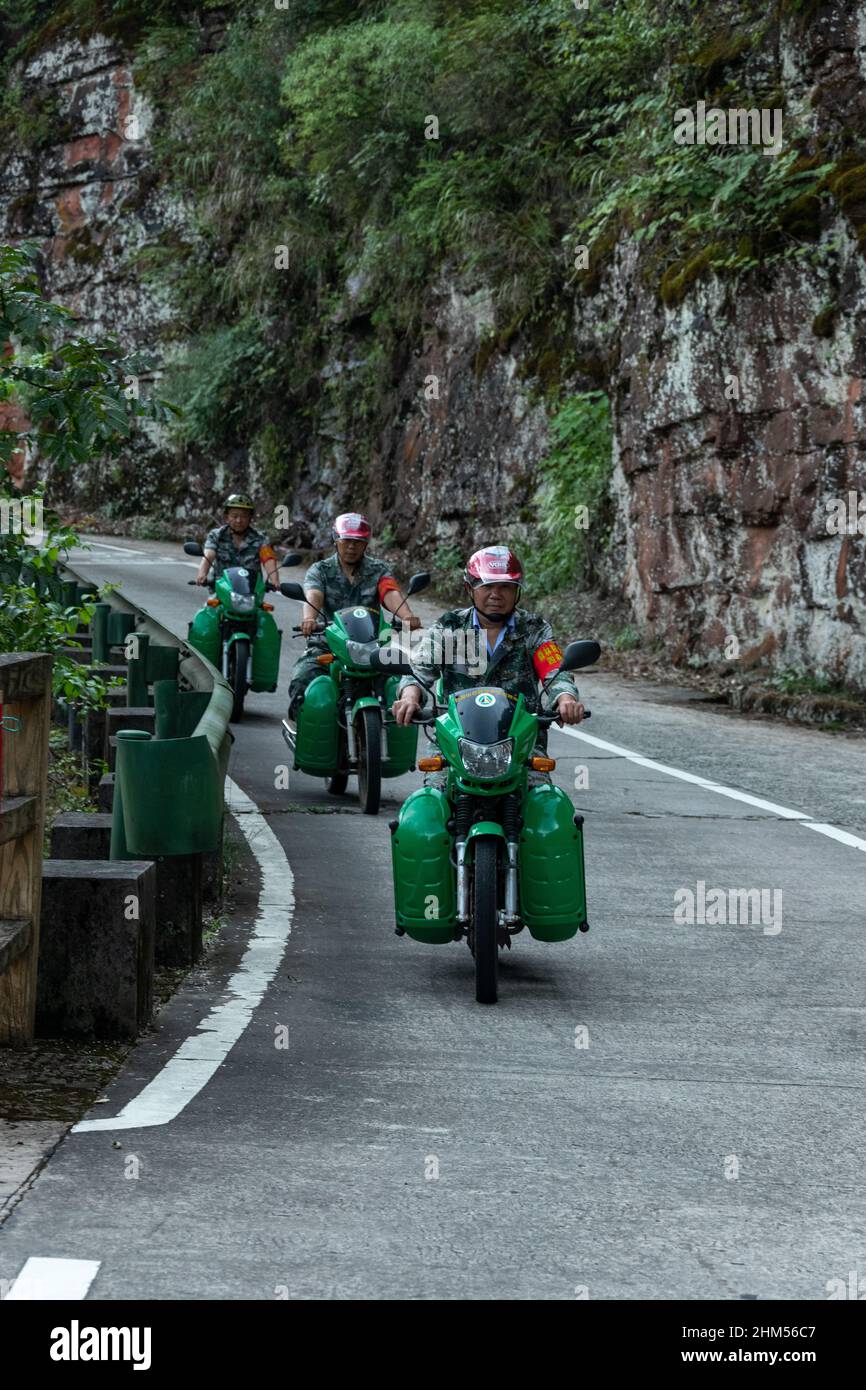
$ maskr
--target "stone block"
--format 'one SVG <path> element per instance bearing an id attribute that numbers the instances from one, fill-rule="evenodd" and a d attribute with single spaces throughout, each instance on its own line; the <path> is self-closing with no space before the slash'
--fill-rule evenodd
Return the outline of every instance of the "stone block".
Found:
<path id="1" fill-rule="evenodd" d="M 43 863 L 42 898 L 37 993 L 37 1034 L 44 1036 L 94 1036 L 100 1038 L 135 1038 L 151 1016 L 156 898 L 156 870 L 150 861 L 124 861 L 49 859 Z"/>

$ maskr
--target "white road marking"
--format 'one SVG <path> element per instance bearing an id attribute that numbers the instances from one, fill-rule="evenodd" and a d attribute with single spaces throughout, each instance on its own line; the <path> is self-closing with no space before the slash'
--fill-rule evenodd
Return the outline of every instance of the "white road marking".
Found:
<path id="1" fill-rule="evenodd" d="M 705 790 L 736 800 L 769 812 L 781 818 L 797 821 L 806 828 L 822 833 L 844 844 L 866 851 L 866 840 L 827 824 L 815 822 L 808 814 L 791 809 L 685 771 L 648 758 L 633 751 L 570 727 L 554 730 L 581 740 L 601 749 L 611 752 L 645 768 L 658 771 L 700 787 Z"/>
<path id="2" fill-rule="evenodd" d="M 100 1267 L 101 1261 L 55 1258 L 29 1257 L 3 1301 L 26 1301 L 77 1300 L 84 1299 Z"/>
<path id="3" fill-rule="evenodd" d="M 256 806 L 230 778 L 226 779 L 227 809 L 234 815 L 259 865 L 261 882 L 256 923 L 238 968 L 227 984 L 228 1000 L 215 1006 L 198 1024 L 198 1031 L 187 1039 L 145 1088 L 123 1107 L 118 1116 L 81 1121 L 73 1127 L 73 1132 L 111 1131 L 164 1125 L 172 1121 L 207 1084 L 243 1033 L 276 974 L 290 936 L 294 907 L 294 880 L 288 858 L 273 831 Z"/>
<path id="4" fill-rule="evenodd" d="M 804 827 L 825 835 L 840 842 L 840 843 L 866 851 L 866 840 L 828 824 L 809 821 L 804 823 Z"/>
<path id="5" fill-rule="evenodd" d="M 87 548 L 97 548 L 127 554 L 143 555 L 147 552 L 137 549 L 113 545 L 106 543 L 93 540 L 87 542 Z"/>

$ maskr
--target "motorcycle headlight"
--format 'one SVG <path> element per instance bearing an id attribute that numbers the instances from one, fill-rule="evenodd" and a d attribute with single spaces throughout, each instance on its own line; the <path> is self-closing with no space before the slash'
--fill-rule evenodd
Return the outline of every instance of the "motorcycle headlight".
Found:
<path id="1" fill-rule="evenodd" d="M 472 777 L 481 780 L 493 780 L 504 775 L 507 771 L 512 760 L 514 740 L 510 738 L 494 744 L 488 745 L 479 744 L 463 737 L 459 742 L 460 754 L 467 771 Z"/>
<path id="2" fill-rule="evenodd" d="M 231 601 L 232 606 L 235 611 L 245 613 L 253 611 L 255 604 L 255 597 L 252 595 L 242 595 L 232 592 Z"/>
<path id="3" fill-rule="evenodd" d="M 379 650 L 378 643 L 374 642 L 360 642 L 350 638 L 346 643 L 347 654 L 352 665 L 359 667 L 370 667 L 373 654 Z"/>

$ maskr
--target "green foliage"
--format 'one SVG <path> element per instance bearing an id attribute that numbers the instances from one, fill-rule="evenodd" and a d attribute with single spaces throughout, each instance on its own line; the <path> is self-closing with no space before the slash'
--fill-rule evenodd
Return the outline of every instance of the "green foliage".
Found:
<path id="1" fill-rule="evenodd" d="M 613 637 L 611 644 L 616 652 L 631 651 L 641 646 L 641 636 L 637 628 L 629 624 L 619 630 Z"/>
<path id="2" fill-rule="evenodd" d="M 107 691 L 118 683 L 91 674 L 88 667 L 62 652 L 62 648 L 81 648 L 76 636 L 79 625 L 91 621 L 95 599 L 70 605 L 64 601 L 57 566 L 64 553 L 80 541 L 73 529 L 62 525 L 57 515 L 45 506 L 42 490 L 22 496 L 7 484 L 0 486 L 0 511 L 7 517 L 9 503 L 21 503 L 25 526 L 41 514 L 41 536 L 36 530 L 30 535 L 5 524 L 0 532 L 0 580 L 4 596 L 0 608 L 0 653 L 48 651 L 53 654 L 53 691 L 56 696 L 84 707 L 104 707 Z"/>
<path id="3" fill-rule="evenodd" d="M 157 399 L 139 400 L 130 381 L 146 372 L 151 364 L 144 354 L 126 354 L 111 340 L 98 343 L 72 333 L 75 318 L 68 310 L 43 298 L 34 267 L 36 248 L 0 245 L 0 343 L 9 341 L 12 349 L 0 359 L 0 402 L 13 402 L 22 408 L 29 422 L 20 431 L 0 430 L 0 466 L 7 464 L 15 452 L 25 446 L 37 450 L 46 461 L 61 468 L 87 463 L 95 457 L 118 452 L 131 433 L 137 416 L 163 421 L 174 408 Z"/>
<path id="4" fill-rule="evenodd" d="M 475 361 L 479 377 L 496 346 L 517 336 L 528 376 L 557 392 L 577 367 L 565 348 L 572 330 L 572 295 L 596 292 L 616 241 L 633 237 L 665 303 L 679 304 L 704 274 L 742 274 L 781 256 L 812 256 L 829 187 L 830 153 L 808 153 L 806 136 L 785 123 L 785 154 L 770 159 L 755 147 L 675 146 L 673 112 L 702 98 L 721 105 L 784 106 L 782 75 L 769 40 L 774 17 L 759 5 L 707 7 L 690 0 L 629 0 L 577 10 L 571 0 L 471 0 L 294 0 L 287 10 L 236 4 L 221 47 L 206 53 L 182 5 L 158 4 L 137 53 L 136 74 L 161 109 L 155 128 L 156 159 L 192 210 L 193 230 L 182 245 L 168 244 L 152 273 L 173 289 L 180 316 L 177 335 L 194 341 L 169 383 L 189 414 L 180 429 L 187 443 L 209 449 L 254 443 L 274 487 L 286 482 L 314 432 L 324 440 L 349 438 L 362 458 L 387 419 L 395 361 L 423 324 L 432 287 L 441 273 L 493 292 L 497 322 Z M 589 246 L 589 267 L 575 269 L 576 246 Z M 285 247 L 286 268 L 275 268 L 276 248 Z M 428 138 L 432 114 L 439 118 L 438 140 Z"/>
<path id="5" fill-rule="evenodd" d="M 594 563 L 606 544 L 613 518 L 609 492 L 612 463 L 612 432 L 609 402 L 604 391 L 587 391 L 567 399 L 550 422 L 552 448 L 539 465 L 541 484 L 538 494 L 539 536 L 528 563 L 532 590 L 539 593 L 558 590 L 577 581 L 586 583 L 593 577 Z"/>

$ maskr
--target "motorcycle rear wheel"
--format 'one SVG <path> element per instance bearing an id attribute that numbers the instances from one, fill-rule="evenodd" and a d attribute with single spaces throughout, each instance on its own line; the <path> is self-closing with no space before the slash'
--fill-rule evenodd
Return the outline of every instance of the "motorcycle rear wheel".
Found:
<path id="1" fill-rule="evenodd" d="M 497 885 L 497 840 L 492 837 L 481 837 L 476 840 L 473 885 L 473 950 L 475 966 L 476 1001 L 485 1004 L 497 1003 L 498 996 Z"/>

